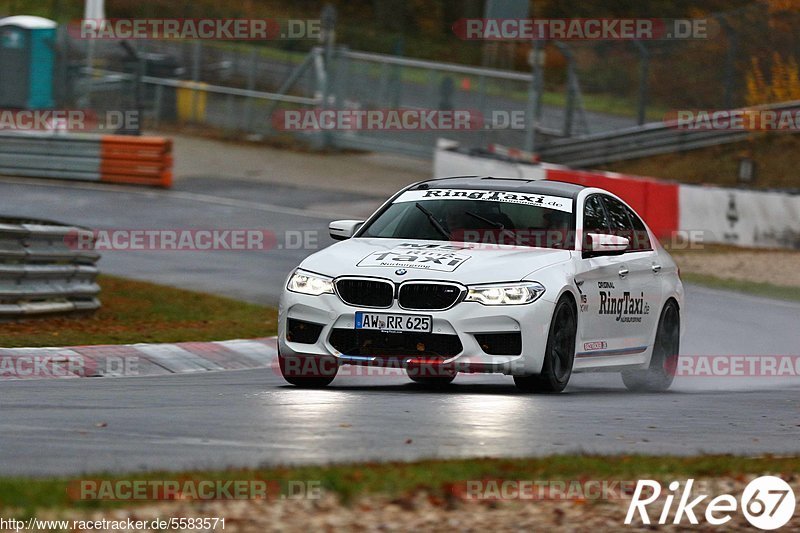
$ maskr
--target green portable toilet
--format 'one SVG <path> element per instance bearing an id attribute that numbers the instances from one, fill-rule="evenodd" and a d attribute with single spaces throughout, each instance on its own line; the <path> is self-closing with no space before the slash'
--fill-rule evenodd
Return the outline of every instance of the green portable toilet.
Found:
<path id="1" fill-rule="evenodd" d="M 53 78 L 55 58 L 56 22 L 38 16 L 13 16 L 0 19 L 0 75 L 0 108 L 41 109 L 52 108 L 54 104 L 53 95 Z"/>

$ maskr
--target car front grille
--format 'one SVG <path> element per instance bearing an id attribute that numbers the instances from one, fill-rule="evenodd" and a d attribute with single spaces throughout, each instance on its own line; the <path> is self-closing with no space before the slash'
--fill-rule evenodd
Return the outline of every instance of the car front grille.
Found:
<path id="1" fill-rule="evenodd" d="M 482 350 L 489 355 L 520 355 L 522 351 L 521 333 L 517 332 L 509 333 L 476 334 L 475 337 Z"/>
<path id="2" fill-rule="evenodd" d="M 388 281 L 377 280 L 358 278 L 344 278 L 336 281 L 336 289 L 341 299 L 346 303 L 353 306 L 373 307 L 384 308 L 392 306 L 394 296 L 394 285 Z"/>
<path id="3" fill-rule="evenodd" d="M 329 339 L 332 346 L 345 355 L 360 356 L 434 356 L 447 357 L 454 356 L 461 352 L 462 345 L 457 335 L 425 333 L 386 333 L 378 331 L 336 328 L 332 332 Z"/>
<path id="4" fill-rule="evenodd" d="M 458 302 L 464 291 L 461 286 L 450 283 L 426 283 L 410 282 L 402 285 L 399 290 L 398 301 L 400 306 L 405 309 L 418 310 L 441 310 L 450 308 Z"/>

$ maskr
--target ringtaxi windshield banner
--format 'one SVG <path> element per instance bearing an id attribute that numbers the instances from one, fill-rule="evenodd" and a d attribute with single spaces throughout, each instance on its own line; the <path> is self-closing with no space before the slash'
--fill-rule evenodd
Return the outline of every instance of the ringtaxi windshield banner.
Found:
<path id="1" fill-rule="evenodd" d="M 491 201 L 535 206 L 571 213 L 573 204 L 572 199 L 563 197 L 525 193 L 515 193 L 504 191 L 467 189 L 427 189 L 423 190 L 414 190 L 406 191 L 396 199 L 395 203 L 424 201 L 429 200 L 472 200 Z"/>

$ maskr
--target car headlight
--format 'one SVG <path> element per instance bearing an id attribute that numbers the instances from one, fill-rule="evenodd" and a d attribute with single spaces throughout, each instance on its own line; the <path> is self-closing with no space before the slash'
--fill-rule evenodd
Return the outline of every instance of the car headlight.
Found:
<path id="1" fill-rule="evenodd" d="M 484 285 L 470 287 L 465 301 L 473 301 L 478 302 L 484 305 L 517 305 L 530 303 L 538 299 L 545 291 L 545 287 L 537 282 L 522 282 L 524 283 L 508 284 Z"/>
<path id="2" fill-rule="evenodd" d="M 318 275 L 300 271 L 296 271 L 289 280 L 286 288 L 290 291 L 315 296 L 328 293 L 333 294 L 334 290 L 333 281 L 329 278 Z"/>

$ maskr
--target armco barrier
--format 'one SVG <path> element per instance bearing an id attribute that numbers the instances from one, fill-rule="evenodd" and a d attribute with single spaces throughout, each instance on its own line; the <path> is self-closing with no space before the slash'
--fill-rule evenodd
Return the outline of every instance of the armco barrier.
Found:
<path id="1" fill-rule="evenodd" d="M 42 221 L 0 218 L 0 318 L 12 318 L 45 313 L 62 313 L 94 310 L 101 306 L 97 296 L 100 290 L 95 281 L 98 274 L 96 263 L 100 255 L 92 249 L 94 240 L 93 233 L 85 229 Z M 81 243 L 80 248 L 69 243 Z"/>
<path id="2" fill-rule="evenodd" d="M 0 174 L 16 176 L 79 180 L 170 187 L 172 182 L 172 143 L 170 139 L 158 137 L 40 132 L 0 132 Z"/>
<path id="3" fill-rule="evenodd" d="M 564 166 L 546 163 L 534 164 L 504 160 L 474 151 L 459 149 L 458 144 L 440 139 L 434 158 L 434 176 L 483 175 L 562 181 L 606 189 L 621 197 L 639 213 L 658 237 L 664 240 L 680 230 L 682 240 L 701 240 L 708 243 L 722 243 L 738 246 L 800 249 L 800 195 L 782 191 L 763 191 L 696 185 L 687 185 L 609 172 L 575 170 Z"/>
<path id="4" fill-rule="evenodd" d="M 563 139 L 557 139 L 541 147 L 539 154 L 545 160 L 574 167 L 585 167 L 604 164 L 617 161 L 647 157 L 742 141 L 757 132 L 744 129 L 706 129 L 701 127 L 690 129 L 679 126 L 676 120 L 671 120 L 583 136 Z M 795 114 L 800 110 L 800 101 L 790 101 L 773 104 L 762 105 L 734 111 L 747 112 L 781 112 Z"/>
<path id="5" fill-rule="evenodd" d="M 495 155 L 459 149 L 458 143 L 439 138 L 434 156 L 434 177 L 442 177 L 462 175 L 483 175 L 522 178 L 532 180 L 547 179 L 567 182 L 606 189 L 619 196 L 628 203 L 642 216 L 658 238 L 668 237 L 679 228 L 679 197 L 677 184 L 643 178 L 624 176 L 616 173 L 583 171 L 549 163 L 541 163 L 535 164 L 513 160 Z"/>
<path id="6" fill-rule="evenodd" d="M 100 181 L 107 182 L 149 185 L 164 187 L 170 187 L 172 182 L 172 140 L 159 137 L 138 137 L 114 135 L 104 135 L 100 141 L 101 150 Z"/>

